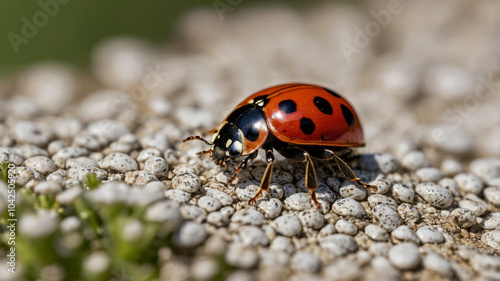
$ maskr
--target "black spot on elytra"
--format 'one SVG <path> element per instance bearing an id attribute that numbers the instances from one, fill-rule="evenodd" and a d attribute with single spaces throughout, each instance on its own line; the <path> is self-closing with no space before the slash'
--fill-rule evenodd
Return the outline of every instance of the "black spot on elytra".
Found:
<path id="1" fill-rule="evenodd" d="M 295 102 L 291 100 L 284 100 L 279 103 L 279 110 L 283 111 L 286 114 L 290 114 L 296 111 L 297 110 L 297 106 Z"/>
<path id="2" fill-rule="evenodd" d="M 354 125 L 354 116 L 350 109 L 344 105 L 341 105 L 342 114 L 343 114 L 345 120 L 349 126 L 350 127 L 352 128 Z"/>
<path id="3" fill-rule="evenodd" d="M 333 111 L 333 110 L 329 102 L 325 99 L 321 97 L 315 97 L 313 101 L 314 101 L 315 106 L 323 113 L 328 115 L 332 115 Z"/>
<path id="4" fill-rule="evenodd" d="M 303 117 L 303 118 L 300 119 L 300 127 L 302 131 L 304 134 L 309 135 L 313 133 L 315 129 L 315 125 L 311 119 Z"/>
<path id="5" fill-rule="evenodd" d="M 333 91 L 326 88 L 323 88 L 323 89 L 332 95 L 338 98 L 341 98 L 341 96 Z"/>

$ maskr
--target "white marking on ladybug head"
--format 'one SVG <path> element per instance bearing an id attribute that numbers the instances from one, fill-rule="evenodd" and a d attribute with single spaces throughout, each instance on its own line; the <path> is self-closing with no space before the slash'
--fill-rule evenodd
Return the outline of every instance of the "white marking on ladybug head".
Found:
<path id="1" fill-rule="evenodd" d="M 238 151 L 241 153 L 242 151 L 242 143 L 238 141 L 235 141 L 234 144 L 234 146 L 237 150 Z"/>
<path id="2" fill-rule="evenodd" d="M 232 140 L 230 139 L 228 139 L 225 145 L 227 149 L 228 148 L 231 146 L 232 142 Z"/>
<path id="3" fill-rule="evenodd" d="M 229 151 L 227 151 L 226 150 L 225 155 L 229 157 L 230 155 Z"/>
<path id="4" fill-rule="evenodd" d="M 252 100 L 248 101 L 249 104 L 253 104 L 254 103 L 254 99 L 250 99 Z"/>
<path id="5" fill-rule="evenodd" d="M 262 100 L 259 101 L 255 104 L 260 107 L 264 106 L 264 101 Z"/>

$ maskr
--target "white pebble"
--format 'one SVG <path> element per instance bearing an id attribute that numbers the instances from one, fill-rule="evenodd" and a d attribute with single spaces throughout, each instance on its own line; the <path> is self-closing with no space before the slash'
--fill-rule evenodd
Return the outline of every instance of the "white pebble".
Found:
<path id="1" fill-rule="evenodd" d="M 346 234 L 352 236 L 356 235 L 358 231 L 358 227 L 354 224 L 346 220 L 342 219 L 340 219 L 335 223 L 335 227 L 338 232 L 344 234 Z"/>
<path id="2" fill-rule="evenodd" d="M 373 224 L 370 224 L 366 226 L 364 230 L 365 234 L 371 239 L 375 241 L 382 241 L 380 242 L 387 241 L 389 238 L 389 236 L 386 230 L 383 228 L 377 225 Z"/>
<path id="3" fill-rule="evenodd" d="M 444 276 L 449 276 L 454 273 L 450 263 L 449 261 L 438 254 L 432 251 L 430 251 L 426 256 L 423 261 L 423 264 L 426 269 L 433 271 Z"/>
<path id="4" fill-rule="evenodd" d="M 79 218 L 75 216 L 69 216 L 62 220 L 60 226 L 61 231 L 65 233 L 75 232 L 79 230 L 81 226 L 81 222 Z"/>
<path id="5" fill-rule="evenodd" d="M 173 240 L 175 244 L 181 247 L 191 248 L 200 244 L 204 241 L 207 235 L 206 229 L 203 225 L 193 222 L 188 221 L 182 224 L 178 230 L 174 233 Z"/>
<path id="6" fill-rule="evenodd" d="M 282 208 L 282 202 L 279 200 L 275 198 L 269 198 L 271 199 L 266 199 L 258 201 L 258 208 L 264 213 L 267 218 L 273 219 L 279 216 L 281 212 Z"/>
<path id="7" fill-rule="evenodd" d="M 500 187 L 486 187 L 483 192 L 486 199 L 493 204 L 497 206 L 500 206 Z"/>
<path id="8" fill-rule="evenodd" d="M 158 149 L 154 148 L 146 148 L 141 151 L 137 157 L 137 161 L 141 163 L 145 162 L 150 159 L 155 157 L 159 157 L 161 156 L 161 152 Z"/>
<path id="9" fill-rule="evenodd" d="M 260 212 L 253 209 L 243 209 L 237 211 L 232 215 L 231 220 L 233 222 L 241 224 L 250 225 L 261 225 L 264 221 L 264 215 Z"/>
<path id="10" fill-rule="evenodd" d="M 34 238 L 34 239 L 46 237 L 56 231 L 59 226 L 59 220 L 57 214 L 54 210 L 47 210 L 41 209 L 35 214 L 28 213 L 22 216 L 19 221 L 19 232 L 28 238 Z"/>
<path id="11" fill-rule="evenodd" d="M 302 229 L 302 226 L 299 219 L 295 216 L 291 214 L 286 214 L 275 219 L 272 223 L 272 224 L 277 231 L 279 233 L 283 235 L 288 237 L 296 235 L 300 233 Z"/>
<path id="12" fill-rule="evenodd" d="M 294 248 L 290 238 L 282 236 L 277 236 L 272 242 L 270 246 L 270 249 L 274 251 L 282 251 L 288 254 L 290 254 L 293 252 Z"/>
<path id="13" fill-rule="evenodd" d="M 162 178 L 166 177 L 168 170 L 168 164 L 164 158 L 158 157 L 154 157 L 147 160 L 144 165 L 144 170 L 148 171 L 155 175 L 157 177 Z"/>
<path id="14" fill-rule="evenodd" d="M 480 225 L 483 229 L 489 230 L 500 229 L 500 212 L 493 212 L 484 217 L 486 218 L 484 218 L 481 222 Z"/>
<path id="15" fill-rule="evenodd" d="M 182 216 L 179 208 L 179 204 L 177 202 L 170 200 L 166 200 L 164 201 L 156 202 L 147 209 L 145 217 L 147 221 L 167 223 L 172 226 L 178 225 L 182 220 Z"/>
<path id="16" fill-rule="evenodd" d="M 59 182 L 53 181 L 42 181 L 35 186 L 34 190 L 36 193 L 43 194 L 49 194 L 53 195 L 57 194 L 62 191 L 62 186 Z"/>
<path id="17" fill-rule="evenodd" d="M 85 166 L 98 167 L 97 162 L 92 159 L 88 157 L 78 157 L 76 158 L 71 158 L 66 161 L 66 167 L 69 168 L 80 166 Z"/>
<path id="18" fill-rule="evenodd" d="M 303 227 L 313 228 L 314 229 L 318 229 L 322 227 L 324 223 L 324 218 L 322 213 L 315 209 L 309 209 L 298 214 L 298 217 Z"/>
<path id="19" fill-rule="evenodd" d="M 186 164 L 181 164 L 179 165 L 178 165 L 174 168 L 173 173 L 176 175 L 184 174 L 185 173 L 198 174 L 198 171 L 194 166 Z"/>
<path id="20" fill-rule="evenodd" d="M 196 192 L 200 189 L 201 183 L 201 182 L 198 176 L 194 174 L 189 173 L 186 173 L 175 176 L 172 180 L 172 186 L 177 189 L 182 190 L 186 192 L 192 193 Z"/>
<path id="21" fill-rule="evenodd" d="M 143 148 L 155 148 L 161 151 L 165 151 L 168 147 L 169 145 L 167 137 L 163 134 L 159 133 L 153 133 L 155 134 L 147 135 L 140 139 L 140 143 Z"/>
<path id="22" fill-rule="evenodd" d="M 310 209 L 314 206 L 311 199 L 311 195 L 307 193 L 295 193 L 286 198 L 284 204 L 289 208 L 293 210 L 301 211 L 303 210 Z"/>
<path id="23" fill-rule="evenodd" d="M 371 194 L 368 198 L 368 202 L 369 204 L 372 208 L 378 205 L 385 205 L 394 209 L 397 209 L 398 205 L 396 201 L 393 199 L 387 196 L 379 194 Z"/>
<path id="24" fill-rule="evenodd" d="M 196 222 L 200 223 L 206 220 L 207 216 L 207 214 L 205 210 L 197 206 L 191 205 L 188 204 L 188 205 L 181 206 L 180 211 L 185 220 L 192 220 Z"/>
<path id="25" fill-rule="evenodd" d="M 384 242 L 376 242 L 371 244 L 368 250 L 369 250 L 369 254 L 370 253 L 374 256 L 387 256 L 387 254 L 389 250 L 389 244 Z"/>
<path id="26" fill-rule="evenodd" d="M 500 229 L 495 229 L 495 230 L 487 232 L 484 233 L 481 238 L 481 241 L 485 244 L 497 250 L 500 250 Z"/>
<path id="27" fill-rule="evenodd" d="M 392 208 L 386 205 L 377 205 L 372 209 L 372 213 L 374 217 L 381 225 L 384 229 L 390 232 L 397 228 L 401 223 L 401 220 L 397 211 L 396 211 Z"/>
<path id="28" fill-rule="evenodd" d="M 500 178 L 500 158 L 480 158 L 472 161 L 469 166 L 472 173 L 473 173 L 481 178 L 486 181 L 497 178 Z"/>
<path id="29" fill-rule="evenodd" d="M 16 149 L 9 147 L 0 147 L 0 162 L 7 162 L 7 161 L 13 164 L 18 166 L 22 164 L 24 161 L 24 159 L 17 149 L 16 151 Z"/>
<path id="30" fill-rule="evenodd" d="M 432 183 L 422 183 L 417 185 L 416 189 L 416 193 L 422 197 L 426 201 L 432 205 L 439 208 L 446 208 L 450 206 L 453 200 L 452 193 L 448 190 L 443 188 L 436 184 Z"/>
<path id="31" fill-rule="evenodd" d="M 180 203 L 188 203 L 191 198 L 191 194 L 187 192 L 180 190 L 174 189 L 169 190 L 165 191 L 165 197 L 171 199 Z"/>
<path id="32" fill-rule="evenodd" d="M 451 216 L 454 222 L 456 222 L 459 227 L 466 228 L 471 227 L 471 226 L 476 224 L 476 215 L 471 211 L 467 209 L 461 208 L 456 208 L 451 212 Z"/>
<path id="33" fill-rule="evenodd" d="M 404 270 L 408 270 L 415 269 L 420 263 L 420 257 L 418 249 L 419 248 L 412 243 L 403 243 L 393 246 L 389 251 L 388 257 L 390 261 L 393 266 L 399 269 Z"/>
<path id="34" fill-rule="evenodd" d="M 313 273 L 318 272 L 321 266 L 321 261 L 313 254 L 308 252 L 300 251 L 294 254 L 291 259 L 290 264 L 292 271 L 305 272 Z"/>
<path id="35" fill-rule="evenodd" d="M 158 181 L 160 180 L 154 175 L 154 174 L 144 170 L 139 170 L 141 171 L 134 171 L 126 172 L 124 181 L 128 184 L 130 185 L 143 186 L 151 182 Z"/>
<path id="36" fill-rule="evenodd" d="M 45 147 L 48 143 L 51 137 L 52 132 L 48 130 L 44 130 L 40 125 L 31 121 L 19 121 L 10 127 L 11 136 L 15 139 L 17 143 L 22 144 L 30 144 L 41 147 Z"/>
<path id="37" fill-rule="evenodd" d="M 92 135 L 97 136 L 99 139 L 103 139 L 107 144 L 118 139 L 122 136 L 129 133 L 127 126 L 122 122 L 117 120 L 107 119 L 101 119 L 90 123 L 87 127 L 88 132 Z"/>
<path id="38" fill-rule="evenodd" d="M 210 258 L 198 258 L 194 260 L 190 271 L 191 275 L 194 280 L 203 281 L 213 280 L 219 270 L 217 262 L 214 259 Z"/>
<path id="39" fill-rule="evenodd" d="M 342 184 L 339 188 L 339 194 L 344 198 L 352 198 L 358 201 L 359 201 L 363 200 L 366 196 L 366 191 L 363 187 L 356 183 L 347 180 L 342 183 Z"/>
<path id="40" fill-rule="evenodd" d="M 205 191 L 206 195 L 218 199 L 223 206 L 228 206 L 232 204 L 233 202 L 233 200 L 231 196 L 224 192 L 213 188 L 205 187 Z"/>
<path id="41" fill-rule="evenodd" d="M 398 170 L 400 165 L 399 162 L 395 156 L 391 154 L 383 154 L 377 153 L 379 154 L 365 154 L 360 157 L 360 162 L 361 168 L 367 170 L 372 171 L 376 171 L 380 170 L 384 174 L 392 173 Z"/>
<path id="42" fill-rule="evenodd" d="M 455 176 L 455 175 L 463 172 L 464 170 L 463 166 L 462 165 L 459 161 L 452 159 L 446 159 L 442 162 L 441 167 L 441 169 L 442 173 L 446 176 Z"/>
<path id="43" fill-rule="evenodd" d="M 63 205 L 69 205 L 81 195 L 83 191 L 81 188 L 69 188 L 56 195 L 56 201 Z"/>
<path id="44" fill-rule="evenodd" d="M 486 202 L 485 202 L 476 195 L 472 194 L 467 194 L 464 198 L 464 199 L 458 202 L 459 207 L 471 210 L 476 216 L 480 216 L 484 214 L 487 210 L 488 207 Z"/>
<path id="45" fill-rule="evenodd" d="M 25 159 L 26 159 L 37 156 L 48 156 L 48 152 L 43 149 L 33 145 L 28 144 L 24 144 L 16 147 L 16 148 Z"/>
<path id="46" fill-rule="evenodd" d="M 207 215 L 207 222 L 216 226 L 221 227 L 226 225 L 229 223 L 229 219 L 219 211 L 214 211 L 216 212 L 212 212 Z"/>
<path id="47" fill-rule="evenodd" d="M 106 271 L 109 267 L 111 263 L 109 256 L 103 251 L 94 251 L 86 257 L 83 262 L 83 269 L 91 275 L 96 275 L 105 274 Z"/>
<path id="48" fill-rule="evenodd" d="M 412 242 L 418 245 L 420 244 L 420 241 L 417 236 L 414 230 L 409 227 L 405 225 L 401 225 L 393 231 L 392 231 L 391 235 L 394 239 L 395 238 L 404 242 Z"/>
<path id="49" fill-rule="evenodd" d="M 428 226 L 421 226 L 416 232 L 417 235 L 421 242 L 425 244 L 430 243 L 444 243 L 445 239 L 443 235 L 435 228 Z"/>
<path id="50" fill-rule="evenodd" d="M 356 241 L 350 236 L 343 234 L 334 234 L 324 237 L 319 240 L 319 243 L 321 247 L 326 249 L 336 256 L 343 256 L 352 253 L 356 252 L 358 248 Z"/>
<path id="51" fill-rule="evenodd" d="M 55 154 L 52 157 L 52 159 L 58 167 L 62 169 L 65 168 L 66 162 L 69 158 L 74 158 L 82 156 L 87 156 L 88 154 L 88 150 L 84 148 L 80 147 L 68 147 L 60 150 Z"/>
<path id="52" fill-rule="evenodd" d="M 483 188 L 483 184 L 481 179 L 477 176 L 470 174 L 463 173 L 455 176 L 454 179 L 462 192 L 464 194 L 472 193 L 473 194 L 479 194 Z"/>
<path id="53" fill-rule="evenodd" d="M 244 225 L 239 228 L 239 234 L 244 245 L 253 247 L 258 246 L 267 246 L 269 243 L 269 239 L 261 229 L 255 226 L 250 226 Z"/>
<path id="54" fill-rule="evenodd" d="M 482 280 L 497 280 L 500 275 L 500 257 L 492 255 L 481 254 L 477 253 L 469 261 L 473 269 L 480 274 L 484 279 Z"/>
<path id="55" fill-rule="evenodd" d="M 235 191 L 237 196 L 239 200 L 244 201 L 248 201 L 254 198 L 259 189 L 259 184 L 253 181 L 244 181 L 236 186 Z"/>
<path id="56" fill-rule="evenodd" d="M 229 245 L 226 251 L 225 255 L 225 259 L 227 263 L 238 268 L 245 268 L 243 269 L 254 267 L 257 263 L 259 258 L 255 247 L 250 247 L 246 246 L 241 243 L 234 242 Z M 240 280 L 239 278 L 234 280 Z"/>
<path id="57" fill-rule="evenodd" d="M 105 171 L 96 167 L 88 166 L 90 167 L 77 166 L 73 167 L 68 170 L 67 175 L 68 179 L 75 179 L 83 183 L 87 181 L 87 175 L 91 173 L 95 175 L 98 179 L 102 180 L 106 180 L 109 174 Z"/>
<path id="58" fill-rule="evenodd" d="M 319 279 L 322 280 L 342 281 L 347 280 L 359 280 L 362 273 L 361 267 L 357 261 L 346 258 L 342 258 L 337 260 L 332 264 L 326 267 L 323 272 L 324 279 Z M 305 280 L 310 280 L 309 278 Z"/>
<path id="59" fill-rule="evenodd" d="M 112 153 L 108 155 L 102 160 L 98 162 L 101 169 L 116 171 L 122 173 L 130 171 L 134 171 L 138 170 L 138 164 L 133 158 L 128 155 L 121 153 Z"/>
<path id="60" fill-rule="evenodd" d="M 204 209 L 208 212 L 212 212 L 217 210 L 221 208 L 223 206 L 222 205 L 218 199 L 212 197 L 206 196 L 202 196 L 198 201 L 198 206 Z"/>
<path id="61" fill-rule="evenodd" d="M 339 215 L 344 216 L 349 216 L 354 217 L 361 218 L 366 214 L 364 209 L 360 203 L 355 200 L 351 198 L 343 198 L 345 199 L 340 199 L 335 201 L 332 206 L 332 208 L 333 212 Z"/>
<path id="62" fill-rule="evenodd" d="M 410 203 L 413 201 L 415 193 L 413 189 L 407 185 L 399 183 L 397 183 L 392 186 L 392 194 L 394 198 L 398 201 L 403 202 Z"/>
<path id="63" fill-rule="evenodd" d="M 443 176 L 440 170 L 435 168 L 427 167 L 425 168 L 421 168 L 416 171 L 416 174 L 418 178 L 419 178 L 421 182 L 436 182 L 440 180 Z"/>
<path id="64" fill-rule="evenodd" d="M 398 212 L 401 218 L 406 221 L 408 222 L 415 223 L 419 220 L 420 216 L 418 210 L 412 205 L 408 203 L 403 203 L 398 206 Z"/>
<path id="65" fill-rule="evenodd" d="M 403 158 L 402 162 L 402 166 L 411 171 L 415 171 L 421 168 L 428 167 L 429 163 L 427 158 L 423 152 L 419 151 L 411 151 L 406 154 Z"/>
<path id="66" fill-rule="evenodd" d="M 462 196 L 462 194 L 457 184 L 454 179 L 448 178 L 442 178 L 438 183 L 438 185 L 450 191 L 454 197 L 458 197 Z"/>
<path id="67" fill-rule="evenodd" d="M 296 193 L 297 191 L 294 185 L 290 183 L 287 183 L 282 186 L 284 191 L 284 195 L 286 198 Z"/>

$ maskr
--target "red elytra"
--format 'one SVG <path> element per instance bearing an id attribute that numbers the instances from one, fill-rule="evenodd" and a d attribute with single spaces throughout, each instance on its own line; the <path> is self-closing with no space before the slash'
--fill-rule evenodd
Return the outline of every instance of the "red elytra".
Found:
<path id="1" fill-rule="evenodd" d="M 358 117 L 354 109 L 345 98 L 333 91 L 316 85 L 294 83 L 275 86 L 262 90 L 248 97 L 236 107 L 214 131 L 210 143 L 198 136 L 189 137 L 185 141 L 196 139 L 203 140 L 212 148 L 199 154 L 210 154 L 216 163 L 224 166 L 230 161 L 240 156 L 247 156 L 238 166 L 229 182 L 233 181 L 240 170 L 245 167 L 249 161 L 256 158 L 259 147 L 265 150 L 268 164 L 261 182 L 259 190 L 250 203 L 254 203 L 261 193 L 268 190 L 271 180 L 275 150 L 287 158 L 299 161 L 306 162 L 305 184 L 310 191 L 313 202 L 319 207 L 314 191 L 317 187 L 317 180 L 312 158 L 324 160 L 334 159 L 343 175 L 348 179 L 362 185 L 366 188 L 374 188 L 358 179 L 353 171 L 337 154 L 343 154 L 350 151 L 349 147 L 360 147 L 365 145 L 362 127 Z"/>

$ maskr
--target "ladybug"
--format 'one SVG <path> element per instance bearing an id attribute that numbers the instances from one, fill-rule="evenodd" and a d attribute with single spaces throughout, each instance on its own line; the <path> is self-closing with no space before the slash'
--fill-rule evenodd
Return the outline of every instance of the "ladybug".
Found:
<path id="1" fill-rule="evenodd" d="M 216 164 L 224 166 L 235 158 L 242 156 L 246 157 L 236 168 L 233 175 L 229 180 L 229 184 L 235 179 L 239 171 L 247 166 L 248 162 L 256 158 L 260 147 L 265 151 L 267 165 L 257 193 L 249 203 L 253 204 L 261 194 L 269 189 L 275 157 L 273 153 L 274 149 L 286 158 L 306 163 L 305 184 L 310 192 L 312 200 L 318 208 L 319 204 L 314 191 L 317 187 L 317 178 L 312 159 L 327 160 L 334 159 L 344 177 L 367 188 L 374 187 L 361 181 L 344 160 L 339 157 L 352 150 L 349 147 L 361 147 L 365 145 L 363 131 L 358 117 L 354 109 L 345 98 L 333 91 L 316 85 L 294 83 L 280 85 L 268 88 L 251 95 L 237 106 L 213 132 L 211 140 L 207 141 L 199 136 L 192 136 L 183 141 L 201 140 L 212 147 L 208 150 L 197 153 L 200 154 L 210 154 Z"/>

